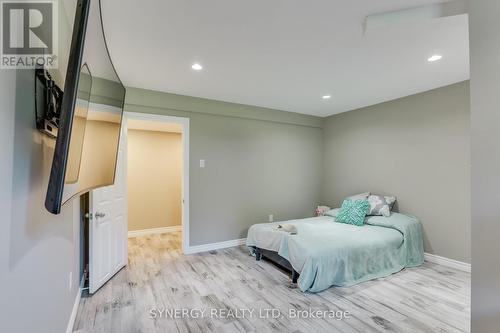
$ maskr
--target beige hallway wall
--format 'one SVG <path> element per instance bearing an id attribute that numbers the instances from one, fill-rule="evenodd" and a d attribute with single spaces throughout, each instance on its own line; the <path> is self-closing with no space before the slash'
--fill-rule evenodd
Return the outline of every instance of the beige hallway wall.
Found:
<path id="1" fill-rule="evenodd" d="M 128 231 L 181 225 L 182 157 L 182 134 L 140 130 L 128 130 Z"/>

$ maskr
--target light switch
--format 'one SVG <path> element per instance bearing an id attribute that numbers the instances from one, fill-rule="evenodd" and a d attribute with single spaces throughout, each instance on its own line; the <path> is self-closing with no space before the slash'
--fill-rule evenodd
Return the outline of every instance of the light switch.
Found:
<path id="1" fill-rule="evenodd" d="M 200 160 L 199 164 L 200 168 L 204 168 L 205 166 L 205 160 L 204 159 L 200 159 Z"/>

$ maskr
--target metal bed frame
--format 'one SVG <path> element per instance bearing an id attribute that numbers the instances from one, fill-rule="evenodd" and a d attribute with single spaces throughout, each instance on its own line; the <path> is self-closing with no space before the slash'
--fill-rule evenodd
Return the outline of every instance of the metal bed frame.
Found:
<path id="1" fill-rule="evenodd" d="M 255 254 L 256 261 L 260 261 L 263 257 L 284 269 L 290 272 L 291 274 L 292 283 L 297 283 L 300 274 L 294 270 L 292 266 L 289 261 L 279 255 L 278 252 L 264 249 L 253 246 L 251 247 Z"/>

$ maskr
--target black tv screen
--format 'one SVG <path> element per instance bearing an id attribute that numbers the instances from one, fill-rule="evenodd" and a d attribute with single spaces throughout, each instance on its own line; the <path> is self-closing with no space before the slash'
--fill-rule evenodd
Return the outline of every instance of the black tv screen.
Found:
<path id="1" fill-rule="evenodd" d="M 46 208 L 52 213 L 56 214 L 60 213 L 62 205 L 77 195 L 102 186 L 112 185 L 114 181 L 125 94 L 125 89 L 118 76 L 109 55 L 103 28 L 100 0 L 79 0 L 77 4 L 70 52 L 62 99 L 60 121 L 45 204 Z"/>

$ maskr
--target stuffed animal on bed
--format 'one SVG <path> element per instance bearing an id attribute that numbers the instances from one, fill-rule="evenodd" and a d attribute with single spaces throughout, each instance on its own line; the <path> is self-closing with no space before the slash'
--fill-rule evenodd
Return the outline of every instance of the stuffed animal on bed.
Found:
<path id="1" fill-rule="evenodd" d="M 330 210 L 332 209 L 328 206 L 318 206 L 316 209 L 316 216 L 323 216 Z"/>

